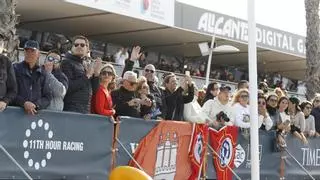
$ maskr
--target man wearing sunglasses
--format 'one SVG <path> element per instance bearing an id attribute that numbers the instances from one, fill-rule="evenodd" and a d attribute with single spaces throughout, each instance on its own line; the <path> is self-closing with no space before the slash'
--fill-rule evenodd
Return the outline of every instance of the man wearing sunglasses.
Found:
<path id="1" fill-rule="evenodd" d="M 163 103 L 162 111 L 162 115 L 163 119 L 168 120 L 184 121 L 183 113 L 184 109 L 184 104 L 186 104 L 192 102 L 194 97 L 194 85 L 193 85 L 191 77 L 186 75 L 184 79 L 180 82 L 180 87 L 178 87 L 178 83 L 175 74 L 171 73 L 164 78 L 164 82 L 163 83 L 165 87 L 165 89 L 163 92 L 162 105 Z"/>
<path id="2" fill-rule="evenodd" d="M 160 111 L 164 110 L 163 109 L 162 100 L 162 92 L 155 81 L 156 77 L 156 70 L 153 64 L 149 64 L 145 66 L 143 72 L 143 76 L 146 77 L 148 85 L 149 85 L 150 93 L 153 96 L 156 103 L 156 107 L 154 107 Z M 137 46 L 135 47 L 133 47 L 130 57 L 125 66 L 123 71 L 123 75 L 126 71 L 132 71 L 134 66 L 135 61 L 141 57 L 142 55 L 143 57 L 143 53 L 139 52 L 141 51 L 141 47 Z"/>
<path id="3" fill-rule="evenodd" d="M 2 112 L 7 106 L 15 97 L 17 93 L 17 88 L 15 75 L 13 67 L 11 62 L 10 59 L 2 54 L 4 47 L 4 39 L 0 34 L 0 112 Z"/>
<path id="4" fill-rule="evenodd" d="M 46 57 L 45 62 L 43 66 L 44 70 L 48 72 L 48 82 L 49 86 L 52 91 L 53 98 L 50 102 L 50 104 L 47 109 L 57 111 L 62 111 L 63 109 L 64 104 L 63 100 L 68 88 L 68 79 L 65 74 L 61 71 L 60 67 L 60 63 L 61 59 L 60 54 L 58 50 L 53 50 L 49 52 L 48 53 Z"/>
<path id="5" fill-rule="evenodd" d="M 227 125 L 233 125 L 235 115 L 234 114 L 232 106 L 231 108 L 231 104 L 229 101 L 230 97 L 231 87 L 227 85 L 223 84 L 219 85 L 219 92 L 217 97 L 209 100 L 203 105 L 201 113 L 201 120 L 205 122 L 217 130 Z M 218 116 L 220 113 L 225 115 L 229 119 L 226 121 L 227 118 L 224 117 L 221 119 L 222 116 Z"/>
<path id="6" fill-rule="evenodd" d="M 99 73 L 101 66 L 101 60 L 95 64 L 100 64 L 100 65 L 88 66 L 90 67 L 84 65 L 84 60 L 88 57 L 89 49 L 89 41 L 86 37 L 82 36 L 75 36 L 73 39 L 73 44 L 71 49 L 71 53 L 67 53 L 65 57 L 61 63 L 61 69 L 67 77 L 69 82 L 68 87 L 67 93 L 64 99 L 64 111 L 70 111 L 82 113 L 90 113 L 91 100 L 92 96 L 92 87 L 99 87 Z"/>
<path id="7" fill-rule="evenodd" d="M 112 100 L 115 106 L 116 116 L 125 116 L 136 117 L 140 117 L 139 108 L 141 101 L 135 94 L 135 92 L 137 88 L 137 74 L 132 71 L 128 71 L 124 73 L 123 78 L 123 82 L 122 86 L 118 89 L 111 92 Z"/>
<path id="8" fill-rule="evenodd" d="M 37 65 L 40 54 L 38 41 L 30 40 L 25 43 L 24 49 L 24 62 L 14 64 L 14 68 L 18 87 L 18 91 L 15 101 L 14 99 L 14 104 L 23 107 L 27 113 L 32 115 L 36 114 L 38 110 L 42 109 L 46 109 L 49 105 L 52 98 L 52 93 L 48 85 L 48 73 L 42 70 L 38 63 Z"/>

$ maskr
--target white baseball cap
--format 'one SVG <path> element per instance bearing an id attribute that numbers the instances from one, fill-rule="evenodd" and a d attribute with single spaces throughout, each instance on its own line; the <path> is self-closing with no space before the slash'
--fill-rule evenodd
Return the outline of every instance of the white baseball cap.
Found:
<path id="1" fill-rule="evenodd" d="M 137 83 L 137 74 L 135 72 L 131 71 L 126 71 L 123 76 L 123 80 L 128 80 L 128 81 Z"/>

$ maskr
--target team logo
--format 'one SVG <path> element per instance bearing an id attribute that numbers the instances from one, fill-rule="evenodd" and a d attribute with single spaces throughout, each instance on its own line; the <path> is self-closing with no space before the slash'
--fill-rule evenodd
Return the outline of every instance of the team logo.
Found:
<path id="1" fill-rule="evenodd" d="M 239 143 L 236 147 L 234 162 L 235 167 L 237 168 L 244 162 L 246 153 L 245 152 L 245 151 L 241 145 Z"/>
<path id="2" fill-rule="evenodd" d="M 49 123 L 45 122 L 41 119 L 40 119 L 36 122 L 32 122 L 30 128 L 26 129 L 25 134 L 26 139 L 23 142 L 23 146 L 25 150 L 24 153 L 24 157 L 27 161 L 29 167 L 33 167 L 37 170 L 38 170 L 42 167 L 46 167 L 48 159 L 49 160 L 50 160 L 52 155 L 50 151 L 45 152 L 44 157 L 41 159 L 33 159 L 31 155 L 30 150 L 43 148 L 44 144 L 43 141 L 35 140 L 30 140 L 28 139 L 32 136 L 32 132 L 40 131 L 44 131 L 44 132 L 49 140 L 53 138 L 53 132 L 54 131 L 50 130 L 50 126 Z"/>
<path id="3" fill-rule="evenodd" d="M 202 135 L 203 134 L 199 133 L 196 138 L 196 145 L 195 143 L 193 154 L 194 152 L 194 157 L 198 164 L 202 163 L 201 162 L 201 156 L 203 149 L 203 140 Z"/>
<path id="4" fill-rule="evenodd" d="M 167 132 L 166 136 L 160 135 L 160 139 L 159 143 L 157 147 L 157 154 L 156 163 L 155 167 L 154 180 L 173 180 L 175 176 L 176 172 L 176 161 L 178 146 L 178 137 L 176 132 Z"/>
<path id="5" fill-rule="evenodd" d="M 232 140 L 228 137 L 226 137 L 222 142 L 218 152 L 220 156 L 220 166 L 222 167 L 226 167 L 230 162 L 232 158 L 233 150 Z"/>
<path id="6" fill-rule="evenodd" d="M 25 158 L 29 167 L 38 170 L 47 166 L 48 166 L 48 162 L 52 159 L 54 152 L 62 151 L 77 152 L 84 152 L 84 143 L 82 142 L 69 141 L 63 140 L 59 140 L 54 136 L 55 134 L 50 124 L 42 119 L 39 120 L 31 122 L 30 126 L 25 130 L 25 138 L 22 144 L 24 151 L 23 157 Z"/>

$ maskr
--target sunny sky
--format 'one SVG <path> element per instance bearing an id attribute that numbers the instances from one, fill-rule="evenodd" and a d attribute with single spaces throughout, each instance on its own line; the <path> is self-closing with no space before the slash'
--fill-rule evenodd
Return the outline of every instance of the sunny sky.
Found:
<path id="1" fill-rule="evenodd" d="M 304 4 L 304 0 L 256 0 L 256 22 L 260 24 L 296 34 L 306 36 L 305 13 Z M 220 13 L 225 14 L 247 20 L 247 0 L 176 0 L 188 4 Z"/>

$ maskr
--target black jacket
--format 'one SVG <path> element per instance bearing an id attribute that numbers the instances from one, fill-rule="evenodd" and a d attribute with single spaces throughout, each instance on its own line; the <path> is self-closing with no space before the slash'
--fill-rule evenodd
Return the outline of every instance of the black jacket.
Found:
<path id="1" fill-rule="evenodd" d="M 36 66 L 31 70 L 26 62 L 22 61 L 24 62 L 14 64 L 14 67 L 16 78 L 17 83 L 18 91 L 17 95 L 14 101 L 14 105 L 18 105 L 19 106 L 24 107 L 24 103 L 27 101 L 30 101 L 36 105 L 38 109 L 46 109 L 50 103 L 50 102 L 52 98 L 52 93 L 47 83 L 48 79 L 47 75 L 48 76 L 47 72 L 43 71 L 40 66 Z"/>
<path id="2" fill-rule="evenodd" d="M 192 102 L 194 97 L 194 89 L 193 85 L 190 85 L 188 88 L 188 93 L 187 95 L 183 95 L 183 90 L 180 86 L 175 92 L 172 93 L 168 90 L 166 89 L 163 94 L 162 105 L 163 105 L 162 112 L 162 117 L 166 120 L 173 120 L 182 121 L 183 119 L 184 104 Z"/>
<path id="3" fill-rule="evenodd" d="M 153 96 L 156 103 L 156 108 L 159 108 L 160 110 L 161 112 L 163 108 L 162 105 L 162 90 L 160 90 L 160 88 L 155 85 L 154 82 L 149 82 L 148 80 L 147 84 L 148 83 L 150 91 L 150 94 Z"/>
<path id="4" fill-rule="evenodd" d="M 5 56 L 0 54 L 0 101 L 3 101 L 7 103 L 7 104 L 14 100 L 15 97 L 17 93 L 17 86 L 16 79 L 13 67 L 11 62 L 8 57 Z"/>
<path id="5" fill-rule="evenodd" d="M 207 101 L 211 99 L 212 99 L 212 100 L 216 97 L 214 96 L 210 93 L 208 95 L 207 93 L 203 101 L 203 104 Z"/>
<path id="6" fill-rule="evenodd" d="M 92 88 L 93 84 L 99 84 L 99 80 L 97 76 L 90 79 L 88 79 L 86 75 L 86 71 L 83 65 L 83 61 L 81 58 L 68 53 L 63 60 L 61 64 L 61 69 L 63 73 L 67 76 L 68 80 L 68 88 L 67 93 L 64 99 L 64 111 L 70 111 L 82 113 L 90 113 L 91 102 L 92 92 Z"/>
<path id="7" fill-rule="evenodd" d="M 277 129 L 277 125 L 280 121 L 280 113 L 278 109 L 276 108 L 274 108 L 270 106 L 267 103 L 267 111 L 270 117 L 273 122 L 273 126 L 272 126 L 271 130 L 273 130 Z"/>
<path id="8" fill-rule="evenodd" d="M 149 82 L 148 80 L 147 84 L 148 83 L 150 91 L 150 94 L 153 96 L 156 103 L 156 107 L 154 108 L 159 108 L 162 113 L 163 106 L 162 108 L 162 92 L 153 82 Z M 131 71 L 133 70 L 134 62 L 130 60 L 127 60 L 124 68 L 122 74 L 122 78 L 124 74 L 127 71 Z"/>
<path id="9" fill-rule="evenodd" d="M 124 73 L 127 71 L 132 71 L 133 70 L 134 62 L 130 60 L 126 60 L 125 63 L 125 64 L 121 77 L 123 77 Z"/>
<path id="10" fill-rule="evenodd" d="M 315 122 L 315 128 L 316 132 L 320 133 L 320 109 L 319 107 L 317 108 L 313 108 L 311 114 L 312 115 L 314 116 Z"/>
<path id="11" fill-rule="evenodd" d="M 135 92 L 132 92 L 127 90 L 123 87 L 120 87 L 120 88 L 111 92 L 112 99 L 113 105 L 114 103 L 115 108 L 114 108 L 116 112 L 116 116 L 125 116 L 136 117 L 140 117 L 140 114 L 138 110 L 138 107 L 132 107 L 128 105 L 128 102 L 133 99 L 136 98 Z"/>

